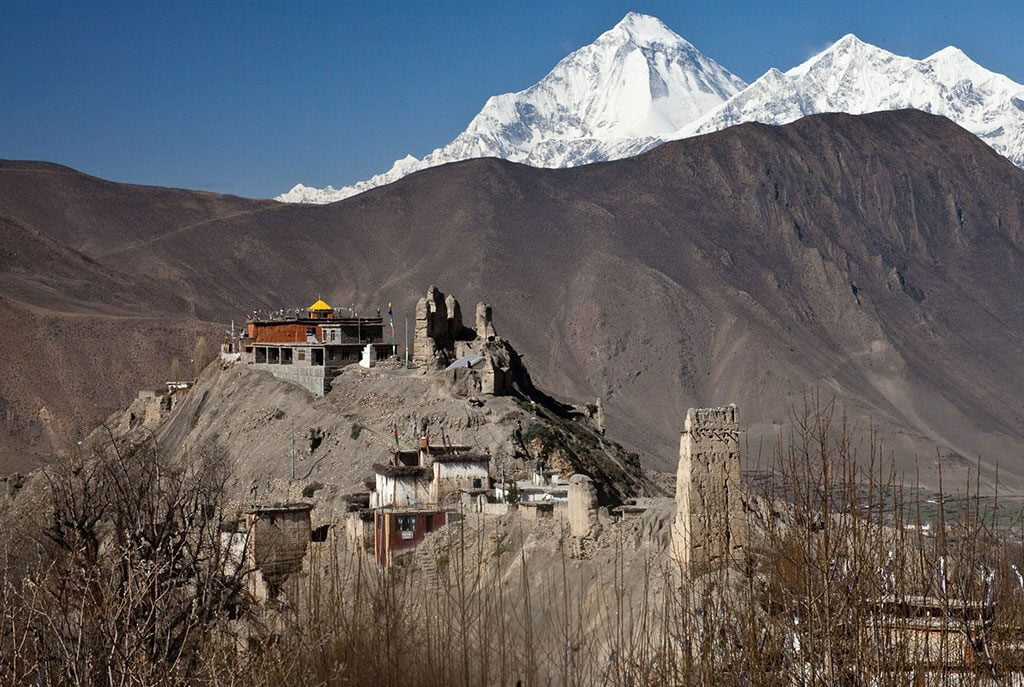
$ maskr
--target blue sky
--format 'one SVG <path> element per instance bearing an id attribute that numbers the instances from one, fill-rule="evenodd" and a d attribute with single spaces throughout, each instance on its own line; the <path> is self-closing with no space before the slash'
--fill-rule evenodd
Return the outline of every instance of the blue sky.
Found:
<path id="1" fill-rule="evenodd" d="M 585 0 L 574 2 L 357 2 L 88 2 L 73 3 L 0 0 L 0 158 L 52 160 L 117 181 L 198 188 L 263 198 L 285 191 L 298 181 L 315 186 L 348 184 L 384 170 L 407 153 L 420 156 L 457 136 L 490 95 L 522 89 L 540 79 L 563 55 L 589 42 L 631 10 L 652 14 L 748 82 L 772 66 L 789 69 L 848 32 L 896 53 L 920 58 L 953 43 L 984 66 L 1024 83 L 1024 2 L 876 2 L 870 1 L 660 2 Z"/>

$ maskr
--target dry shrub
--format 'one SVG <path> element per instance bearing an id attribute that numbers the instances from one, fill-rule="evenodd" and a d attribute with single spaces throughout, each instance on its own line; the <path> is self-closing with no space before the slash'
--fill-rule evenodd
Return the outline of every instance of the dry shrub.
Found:
<path id="1" fill-rule="evenodd" d="M 215 534 L 223 517 L 223 469 L 214 454 L 183 469 L 167 465 L 148 448 L 75 465 L 62 475 L 51 473 L 56 515 L 49 530 L 54 561 L 19 579 L 6 578 L 1 594 L 0 675 L 21 683 L 72 684 L 423 685 L 1020 685 L 1024 638 L 1024 564 L 1017 529 L 1000 520 L 999 500 L 982 498 L 978 478 L 954 500 L 949 494 L 905 487 L 870 427 L 859 434 L 830 404 L 810 403 L 793 419 L 790 435 L 779 441 L 745 497 L 751 542 L 744 559 L 719 569 L 680 572 L 663 549 L 640 556 L 615 527 L 605 529 L 610 548 L 592 561 L 573 561 L 567 533 L 555 551 L 541 551 L 526 530 L 507 521 L 474 517 L 442 529 L 398 566 L 382 572 L 363 554 L 348 552 L 336 538 L 312 548 L 309 574 L 290 581 L 284 599 L 244 613 L 243 579 L 226 577 Z M 861 456 L 852 439 L 866 436 Z M 942 505 L 932 514 L 929 499 Z"/>
<path id="2" fill-rule="evenodd" d="M 184 465 L 172 463 L 150 442 L 130 446 L 113 443 L 86 456 L 78 454 L 48 467 L 44 474 L 49 499 L 48 520 L 37 542 L 39 557 L 20 577 L 5 576 L 0 609 L 9 631 L 0 645 L 0 675 L 14 683 L 58 685 L 154 685 L 187 683 L 200 666 L 205 646 L 219 624 L 237 615 L 244 608 L 243 569 L 232 570 L 221 542 L 221 531 L 226 519 L 224 489 L 227 472 L 222 454 L 214 450 L 196 451 Z"/>

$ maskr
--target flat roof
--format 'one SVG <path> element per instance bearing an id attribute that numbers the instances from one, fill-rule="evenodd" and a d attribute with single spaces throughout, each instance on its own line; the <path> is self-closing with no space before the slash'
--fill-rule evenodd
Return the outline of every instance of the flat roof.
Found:
<path id="1" fill-rule="evenodd" d="M 464 356 L 463 356 L 452 363 L 445 369 L 448 370 L 463 368 L 472 368 L 477 363 L 485 359 L 483 356 L 476 354 L 469 354 Z"/>
<path id="2" fill-rule="evenodd" d="M 442 507 L 437 504 L 424 504 L 420 505 L 392 506 L 381 507 L 376 510 L 389 514 L 433 514 L 455 512 L 450 508 L 446 508 Z"/>
<path id="3" fill-rule="evenodd" d="M 450 454 L 441 454 L 433 456 L 433 461 L 440 463 L 457 463 L 462 462 L 466 463 L 477 462 L 490 462 L 491 455 L 480 453 L 452 453 Z"/>
<path id="4" fill-rule="evenodd" d="M 285 503 L 278 503 L 257 505 L 252 507 L 245 511 L 248 514 L 256 514 L 270 512 L 280 512 L 291 511 L 298 512 L 311 510 L 315 505 L 305 502 L 287 502 Z"/>
<path id="5" fill-rule="evenodd" d="M 261 319 L 255 319 L 247 320 L 247 324 L 262 325 L 280 325 L 301 324 L 311 326 L 324 326 L 325 324 L 346 325 L 383 325 L 383 317 L 324 317 L 320 318 L 300 317 L 281 317 L 283 318 Z"/>
<path id="6" fill-rule="evenodd" d="M 347 342 L 320 342 L 316 343 L 307 341 L 301 342 L 266 342 L 250 339 L 246 346 L 263 347 L 284 347 L 295 348 L 299 347 L 310 348 L 332 348 L 355 347 L 362 348 L 367 345 L 382 346 L 391 346 L 391 344 L 381 341 Z"/>
<path id="7" fill-rule="evenodd" d="M 426 468 L 416 466 L 394 465 L 387 465 L 376 463 L 372 466 L 375 473 L 388 477 L 418 477 L 425 476 L 427 472 Z"/>

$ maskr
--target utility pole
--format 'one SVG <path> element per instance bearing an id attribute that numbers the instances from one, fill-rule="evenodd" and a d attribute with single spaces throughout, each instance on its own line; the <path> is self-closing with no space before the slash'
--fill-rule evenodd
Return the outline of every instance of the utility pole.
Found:
<path id="1" fill-rule="evenodd" d="M 291 481 L 294 481 L 296 477 L 296 465 L 295 442 L 295 435 L 294 428 L 292 425 L 291 436 Z"/>

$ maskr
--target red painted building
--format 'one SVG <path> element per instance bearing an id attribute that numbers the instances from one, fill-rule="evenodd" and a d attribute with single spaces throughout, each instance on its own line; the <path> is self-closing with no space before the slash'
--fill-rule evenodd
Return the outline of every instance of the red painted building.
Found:
<path id="1" fill-rule="evenodd" d="M 386 568 L 394 564 L 395 556 L 414 549 L 428 534 L 446 525 L 450 518 L 458 516 L 430 507 L 387 507 L 374 510 L 374 550 L 377 563 Z"/>

